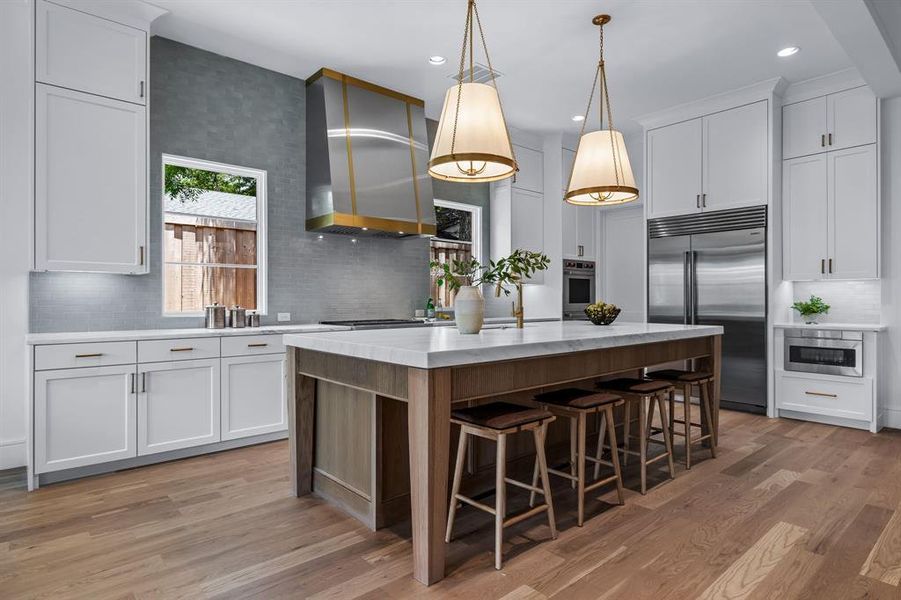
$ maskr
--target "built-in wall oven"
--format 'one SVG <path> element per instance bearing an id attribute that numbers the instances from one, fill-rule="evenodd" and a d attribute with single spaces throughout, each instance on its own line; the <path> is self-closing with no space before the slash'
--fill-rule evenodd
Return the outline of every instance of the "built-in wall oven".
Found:
<path id="1" fill-rule="evenodd" d="M 863 377 L 863 331 L 787 329 L 784 335 L 784 370 L 856 377 Z"/>
<path id="2" fill-rule="evenodd" d="M 563 318 L 569 320 L 587 320 L 584 310 L 590 304 L 595 302 L 595 261 L 565 259 L 563 267 Z"/>

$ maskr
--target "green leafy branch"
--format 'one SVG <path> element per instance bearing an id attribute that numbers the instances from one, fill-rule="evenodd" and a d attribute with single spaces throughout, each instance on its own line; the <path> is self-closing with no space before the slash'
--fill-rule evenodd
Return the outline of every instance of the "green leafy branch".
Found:
<path id="1" fill-rule="evenodd" d="M 496 260 L 489 260 L 488 265 L 482 265 L 476 258 L 467 261 L 453 260 L 448 263 L 433 261 L 429 264 L 438 286 L 447 285 L 451 291 L 456 291 L 463 285 L 496 285 L 496 296 L 502 291 L 509 296 L 510 290 L 508 286 L 520 285 L 522 281 L 531 277 L 538 271 L 547 270 L 551 260 L 542 253 L 518 249 L 506 257 Z"/>
<path id="2" fill-rule="evenodd" d="M 808 301 L 797 301 L 793 303 L 792 308 L 798 311 L 802 317 L 827 313 L 831 307 L 820 298 L 812 294 Z"/>

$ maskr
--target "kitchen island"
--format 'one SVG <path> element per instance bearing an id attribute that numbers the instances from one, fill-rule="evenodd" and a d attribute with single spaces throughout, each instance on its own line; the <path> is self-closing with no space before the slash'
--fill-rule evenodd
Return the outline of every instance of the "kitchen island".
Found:
<path id="1" fill-rule="evenodd" d="M 522 330 L 511 327 L 486 328 L 478 335 L 460 335 L 455 328 L 417 328 L 286 335 L 284 341 L 288 349 L 290 454 L 293 491 L 298 497 L 314 491 L 357 515 L 373 527 L 381 526 L 404 505 L 411 515 L 415 579 L 427 585 L 444 578 L 444 534 L 447 512 L 451 405 L 519 394 L 682 360 L 697 359 L 700 365 L 719 376 L 722 327 L 632 323 L 598 327 L 586 322 L 529 323 Z M 391 493 L 403 478 L 408 494 Z M 354 446 L 365 452 L 368 461 L 353 453 Z M 408 466 L 395 457 L 409 455 Z M 717 386 L 714 405 L 720 404 Z M 407 419 L 396 418 L 404 410 Z M 716 427 L 717 415 L 709 426 Z"/>

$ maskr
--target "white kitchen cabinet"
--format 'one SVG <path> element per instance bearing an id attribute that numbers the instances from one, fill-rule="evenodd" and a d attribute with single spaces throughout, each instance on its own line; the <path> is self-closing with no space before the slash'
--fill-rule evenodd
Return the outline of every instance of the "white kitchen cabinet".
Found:
<path id="1" fill-rule="evenodd" d="M 138 455 L 144 455 L 212 443 L 220 441 L 220 359 L 202 359 L 138 365 L 139 385 L 137 407 Z"/>
<path id="2" fill-rule="evenodd" d="M 785 160 L 783 166 L 783 279 L 788 280 L 849 279 L 870 279 L 878 277 L 879 255 L 879 218 L 876 144 Z"/>
<path id="3" fill-rule="evenodd" d="M 43 473 L 134 457 L 136 453 L 135 365 L 127 365 L 41 371 L 34 374 L 34 456 L 35 473 Z"/>
<path id="4" fill-rule="evenodd" d="M 508 179 L 493 184 L 490 203 L 491 219 L 490 257 L 495 260 L 507 256 L 514 250 L 518 249 L 545 252 L 544 245 L 544 195 L 513 187 Z M 528 282 L 537 284 L 544 283 L 544 271 L 536 273 Z"/>
<path id="5" fill-rule="evenodd" d="M 568 258 L 579 258 L 593 260 L 597 259 L 596 246 L 596 240 L 598 228 L 599 209 L 594 207 L 572 205 L 564 202 L 563 209 L 563 257 Z"/>
<path id="6" fill-rule="evenodd" d="M 709 115 L 703 119 L 703 183 L 701 205 L 702 210 L 722 210 L 766 204 L 768 196 L 768 147 L 768 118 L 766 102 L 758 102 Z"/>
<path id="7" fill-rule="evenodd" d="M 869 279 L 878 277 L 879 249 L 879 212 L 877 182 L 877 153 L 875 144 L 871 144 L 827 153 L 827 183 L 828 209 L 830 220 L 829 237 L 830 245 L 827 264 L 827 275 L 834 279 Z"/>
<path id="8" fill-rule="evenodd" d="M 648 205 L 649 217 L 655 218 L 697 212 L 700 208 L 700 197 L 702 185 L 702 139 L 703 125 L 701 119 L 693 119 L 649 131 L 647 135 L 648 177 Z"/>
<path id="9" fill-rule="evenodd" d="M 144 31 L 49 2 L 39 0 L 36 5 L 35 60 L 35 79 L 39 82 L 140 104 L 146 104 L 147 35 Z"/>
<path id="10" fill-rule="evenodd" d="M 562 152 L 562 186 L 563 194 L 565 194 L 568 188 L 570 177 L 571 176 L 575 158 L 575 151 L 563 147 Z"/>
<path id="11" fill-rule="evenodd" d="M 826 260 L 829 249 L 828 241 L 827 180 L 827 165 L 826 156 L 821 154 L 802 157 L 784 161 L 783 168 L 783 271 L 783 280 L 811 280 L 826 277 Z"/>
<path id="12" fill-rule="evenodd" d="M 146 117 L 144 106 L 38 83 L 35 92 L 35 266 L 37 270 L 60 270 L 120 273 L 146 273 L 147 200 Z"/>
<path id="13" fill-rule="evenodd" d="M 222 359 L 221 406 L 221 439 L 228 440 L 279 431 L 287 430 L 286 366 L 285 354 L 270 354 L 266 355 L 242 356 Z"/>
<path id="14" fill-rule="evenodd" d="M 648 217 L 655 218 L 760 205 L 768 203 L 768 105 L 765 100 L 651 130 L 647 133 L 648 159 Z"/>
<path id="15" fill-rule="evenodd" d="M 875 143 L 877 139 L 877 100 L 868 87 L 863 86 L 783 106 L 783 159 L 787 159 Z"/>
<path id="16" fill-rule="evenodd" d="M 825 377 L 814 374 L 788 372 L 776 370 L 776 388 L 777 410 L 813 415 L 817 415 L 867 423 L 873 420 L 874 381 L 866 377 L 857 378 L 851 377 Z"/>
<path id="17" fill-rule="evenodd" d="M 513 147 L 519 170 L 516 174 L 513 184 L 514 188 L 526 190 L 538 193 L 543 193 L 543 152 L 531 149 L 527 147 L 514 144 Z"/>

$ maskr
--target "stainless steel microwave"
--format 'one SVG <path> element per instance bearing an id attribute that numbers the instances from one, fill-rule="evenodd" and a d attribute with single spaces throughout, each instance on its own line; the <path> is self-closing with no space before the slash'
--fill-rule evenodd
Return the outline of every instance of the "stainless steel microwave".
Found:
<path id="1" fill-rule="evenodd" d="M 786 371 L 806 372 L 857 377 L 863 377 L 863 333 L 858 331 L 788 329 L 785 331 L 784 352 L 784 367 Z"/>

